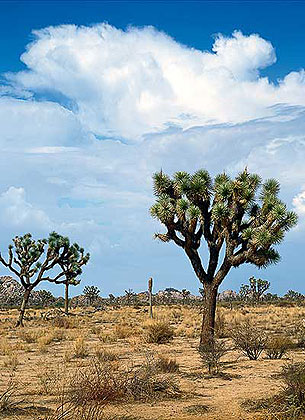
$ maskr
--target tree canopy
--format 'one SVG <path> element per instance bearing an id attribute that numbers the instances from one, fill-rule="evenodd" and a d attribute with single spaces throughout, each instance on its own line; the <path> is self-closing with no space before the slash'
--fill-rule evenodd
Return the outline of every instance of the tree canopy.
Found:
<path id="1" fill-rule="evenodd" d="M 172 178 L 161 171 L 154 174 L 154 193 L 157 198 L 156 202 L 151 208 L 151 215 L 167 227 L 166 233 L 158 233 L 154 236 L 164 242 L 173 241 L 179 246 L 183 248 L 189 257 L 196 273 L 201 282 L 209 282 L 216 275 L 215 282 L 220 283 L 231 267 L 236 267 L 244 263 L 250 263 L 260 267 L 265 267 L 280 260 L 280 255 L 274 247 L 282 241 L 285 233 L 297 223 L 297 214 L 289 210 L 279 197 L 280 186 L 277 180 L 271 178 L 263 183 L 259 175 L 250 173 L 245 169 L 233 179 L 225 173 L 217 175 L 214 181 L 206 170 L 199 170 L 192 175 L 185 172 L 176 172 Z M 208 261 L 204 267 L 198 252 L 202 239 L 207 242 L 210 253 Z M 222 265 L 218 267 L 220 251 L 225 246 L 225 253 Z"/>

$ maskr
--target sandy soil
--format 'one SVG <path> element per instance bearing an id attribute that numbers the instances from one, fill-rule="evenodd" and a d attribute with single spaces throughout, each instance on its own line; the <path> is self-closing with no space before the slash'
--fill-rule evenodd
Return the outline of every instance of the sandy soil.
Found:
<path id="1" fill-rule="evenodd" d="M 171 324 L 175 329 L 175 337 L 170 343 L 158 345 L 145 342 L 145 330 L 148 315 L 143 309 L 123 308 L 117 310 L 110 308 L 105 311 L 90 313 L 94 309 L 74 310 L 68 328 L 56 327 L 49 321 L 42 320 L 40 311 L 28 311 L 28 315 L 33 319 L 26 321 L 26 328 L 19 330 L 13 328 L 13 322 L 17 315 L 16 311 L 0 312 L 0 391 L 7 389 L 10 377 L 15 387 L 11 399 L 15 404 L 10 412 L 0 413 L 0 419 L 38 420 L 51 418 L 49 413 L 59 405 L 58 398 L 61 392 L 61 386 L 78 371 L 89 364 L 99 351 L 104 350 L 117 354 L 114 362 L 122 366 L 141 366 L 149 355 L 165 355 L 179 363 L 179 371 L 171 374 L 179 385 L 181 396 L 175 399 L 163 399 L 146 403 L 139 402 L 108 404 L 104 409 L 105 417 L 121 420 L 138 420 L 143 419 L 164 420 L 213 419 L 218 420 L 267 419 L 267 414 L 262 411 L 247 411 L 243 406 L 243 402 L 271 396 L 279 392 L 282 385 L 276 375 L 288 360 L 300 361 L 304 359 L 304 351 L 300 349 L 290 351 L 280 360 L 269 360 L 264 353 L 257 361 L 250 361 L 238 351 L 232 349 L 223 357 L 222 376 L 210 377 L 203 366 L 197 349 L 200 323 L 200 315 L 197 309 L 176 306 L 155 308 L 155 316 Z M 296 308 L 257 307 L 240 310 L 219 309 L 224 323 L 224 336 L 229 336 L 231 323 L 248 318 L 272 334 L 285 331 L 290 335 L 294 325 L 305 317 L 305 308 Z M 77 358 L 75 352 L 77 345 L 86 353 Z M 232 344 L 229 338 L 224 338 L 230 347 Z"/>

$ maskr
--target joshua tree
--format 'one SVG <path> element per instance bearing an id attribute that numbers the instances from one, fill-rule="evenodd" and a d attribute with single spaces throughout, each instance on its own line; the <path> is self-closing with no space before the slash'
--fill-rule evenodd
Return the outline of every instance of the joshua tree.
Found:
<path id="1" fill-rule="evenodd" d="M 149 313 L 151 320 L 153 317 L 153 311 L 152 307 L 153 307 L 152 295 L 153 283 L 153 279 L 151 278 L 149 278 L 148 285 L 149 304 Z"/>
<path id="2" fill-rule="evenodd" d="M 125 290 L 125 295 L 127 302 L 128 307 L 131 304 L 132 300 L 133 299 L 135 294 L 132 289 L 129 288 L 128 290 Z"/>
<path id="3" fill-rule="evenodd" d="M 114 303 L 116 299 L 114 295 L 110 293 L 109 296 L 109 302 L 110 304 L 114 304 Z"/>
<path id="4" fill-rule="evenodd" d="M 299 292 L 292 290 L 288 290 L 286 294 L 282 297 L 285 299 L 292 301 L 302 301 L 300 300 L 304 299 L 304 295 L 303 295 Z"/>
<path id="5" fill-rule="evenodd" d="M 88 299 L 90 307 L 98 298 L 100 293 L 100 290 L 95 286 L 85 286 L 84 290 L 83 291 L 84 296 Z"/>
<path id="6" fill-rule="evenodd" d="M 69 286 L 71 285 L 75 286 L 80 284 L 80 280 L 76 277 L 82 273 L 82 266 L 87 264 L 89 260 L 90 256 L 87 252 L 87 254 L 84 253 L 84 249 L 80 247 L 76 242 L 69 247 L 69 251 L 66 253 L 65 258 L 62 259 L 59 264 L 65 274 L 65 278 L 62 282 L 65 286 L 65 314 L 68 315 L 69 313 Z"/>
<path id="7" fill-rule="evenodd" d="M 40 290 L 36 292 L 36 298 L 38 303 L 45 307 L 45 306 L 49 306 L 51 304 L 55 302 L 55 299 L 51 292 L 46 290 Z"/>
<path id="8" fill-rule="evenodd" d="M 242 300 L 251 300 L 256 303 L 258 303 L 262 298 L 264 294 L 270 287 L 270 282 L 266 281 L 267 280 L 257 279 L 253 276 L 249 278 L 249 285 L 243 285 L 241 286 L 239 294 Z"/>
<path id="9" fill-rule="evenodd" d="M 186 290 L 187 289 L 182 289 L 181 293 L 182 295 L 182 303 L 185 304 L 190 295 L 190 291 Z"/>
<path id="10" fill-rule="evenodd" d="M 162 172 L 154 174 L 154 192 L 157 198 L 155 203 L 151 208 L 151 215 L 159 220 L 167 229 L 166 233 L 159 233 L 154 236 L 164 242 L 172 241 L 184 250 L 204 290 L 204 310 L 201 337 L 201 342 L 211 342 L 214 335 L 216 301 L 219 286 L 232 268 L 245 263 L 250 263 L 260 267 L 265 267 L 280 260 L 279 254 L 272 246 L 282 241 L 286 232 L 297 223 L 297 217 L 295 213 L 287 210 L 286 206 L 278 197 L 280 187 L 278 182 L 273 179 L 268 180 L 262 184 L 260 177 L 255 174 L 250 174 L 246 169 L 233 179 L 224 173 L 217 175 L 213 181 L 207 171 L 200 170 L 191 175 L 185 172 L 176 172 L 172 178 Z M 200 244 L 206 241 L 206 264 L 204 264 L 199 253 Z"/>
<path id="11" fill-rule="evenodd" d="M 9 245 L 8 252 L 8 258 L 6 261 L 0 253 L 0 262 L 18 277 L 24 289 L 23 299 L 21 304 L 19 317 L 16 326 L 23 326 L 23 321 L 25 312 L 31 292 L 37 285 L 43 281 L 48 281 L 60 284 L 64 282 L 66 278 L 75 275 L 74 267 L 67 269 L 62 268 L 63 263 L 67 261 L 71 256 L 71 248 L 76 245 L 70 246 L 69 239 L 53 232 L 49 236 L 48 240 L 44 239 L 34 240 L 29 233 L 22 236 L 16 236 L 13 240 L 13 245 Z"/>

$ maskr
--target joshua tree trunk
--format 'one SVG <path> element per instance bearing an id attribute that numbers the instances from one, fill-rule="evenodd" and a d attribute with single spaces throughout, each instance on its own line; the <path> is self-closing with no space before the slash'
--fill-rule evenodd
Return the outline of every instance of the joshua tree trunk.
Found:
<path id="1" fill-rule="evenodd" d="M 65 315 L 68 315 L 69 313 L 69 285 L 67 281 L 65 284 L 65 303 L 64 307 Z"/>
<path id="2" fill-rule="evenodd" d="M 25 311 L 27 307 L 28 301 L 31 293 L 31 289 L 26 289 L 24 293 L 22 302 L 19 313 L 19 317 L 17 323 L 16 322 L 16 327 L 23 327 L 23 322 Z"/>
<path id="3" fill-rule="evenodd" d="M 151 320 L 153 318 L 153 314 L 152 305 L 153 305 L 152 300 L 152 294 L 153 280 L 154 279 L 150 278 L 148 284 L 149 300 L 149 312 Z"/>
<path id="4" fill-rule="evenodd" d="M 216 305 L 218 289 L 215 285 L 205 285 L 204 289 L 205 293 L 203 305 L 203 313 L 202 326 L 200 340 L 200 344 L 206 344 L 204 343 L 210 344 L 214 338 L 215 326 L 215 321 Z"/>

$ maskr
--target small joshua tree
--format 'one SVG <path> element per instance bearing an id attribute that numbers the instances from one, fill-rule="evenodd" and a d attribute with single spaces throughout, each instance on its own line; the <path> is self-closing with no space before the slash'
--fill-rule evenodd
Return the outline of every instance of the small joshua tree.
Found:
<path id="1" fill-rule="evenodd" d="M 135 294 L 132 289 L 129 288 L 128 290 L 125 290 L 125 295 L 127 303 L 128 306 L 132 304 L 131 303 L 134 298 Z"/>
<path id="2" fill-rule="evenodd" d="M 100 292 L 100 290 L 95 286 L 85 286 L 84 290 L 83 291 L 84 296 L 86 297 L 88 301 L 90 306 L 98 299 Z"/>
<path id="3" fill-rule="evenodd" d="M 186 290 L 187 289 L 182 289 L 181 293 L 182 295 L 182 303 L 185 304 L 186 304 L 187 301 L 190 295 L 190 291 Z"/>
<path id="4" fill-rule="evenodd" d="M 60 235 L 55 232 L 51 232 L 48 239 L 42 239 L 34 240 L 30 233 L 20 236 L 16 236 L 13 240 L 13 244 L 8 247 L 8 257 L 6 261 L 0 253 L 0 262 L 18 277 L 24 289 L 23 299 L 21 304 L 19 317 L 16 326 L 23 326 L 23 322 L 25 311 L 27 307 L 30 295 L 34 288 L 43 281 L 48 281 L 61 284 L 68 278 L 72 278 L 76 273 L 75 266 L 68 268 L 64 268 L 64 263 L 71 257 L 72 247 L 70 244 L 69 239 Z M 89 253 L 86 258 L 89 258 Z"/>
<path id="5" fill-rule="evenodd" d="M 261 279 L 257 279 L 252 276 L 252 277 L 249 278 L 249 285 L 243 285 L 241 286 L 239 294 L 242 300 L 249 300 L 254 302 L 257 303 L 261 301 L 264 294 L 270 287 L 270 282 Z"/>
<path id="6" fill-rule="evenodd" d="M 204 308 L 201 337 L 201 342 L 212 341 L 214 335 L 216 302 L 219 286 L 232 268 L 245 263 L 250 263 L 260 267 L 265 267 L 280 260 L 280 256 L 273 246 L 283 240 L 285 233 L 297 223 L 297 217 L 295 213 L 287 210 L 286 206 L 278 197 L 280 186 L 276 180 L 270 179 L 263 183 L 258 175 L 249 173 L 246 169 L 233 179 L 224 173 L 217 175 L 213 181 L 208 172 L 204 170 L 200 170 L 191 175 L 185 172 L 176 172 L 172 178 L 162 172 L 154 174 L 154 192 L 156 196 L 156 202 L 151 208 L 151 215 L 162 223 L 166 228 L 166 232 L 155 234 L 156 238 L 164 242 L 172 241 L 183 249 L 189 259 L 196 274 L 204 289 Z M 203 241 L 207 244 L 206 259 L 205 265 L 198 251 Z"/>
<path id="7" fill-rule="evenodd" d="M 65 258 L 62 259 L 59 264 L 65 274 L 65 278 L 62 282 L 65 286 L 65 314 L 68 315 L 69 313 L 69 285 L 77 286 L 81 280 L 76 278 L 82 273 L 82 266 L 87 264 L 90 257 L 89 253 L 85 254 L 84 249 L 80 247 L 76 242 L 69 247 L 69 251 L 66 253 Z"/>
<path id="8" fill-rule="evenodd" d="M 292 290 L 288 290 L 286 294 L 282 297 L 290 301 L 294 301 L 298 302 L 303 300 L 304 299 L 304 295 L 303 295 L 299 292 Z"/>

